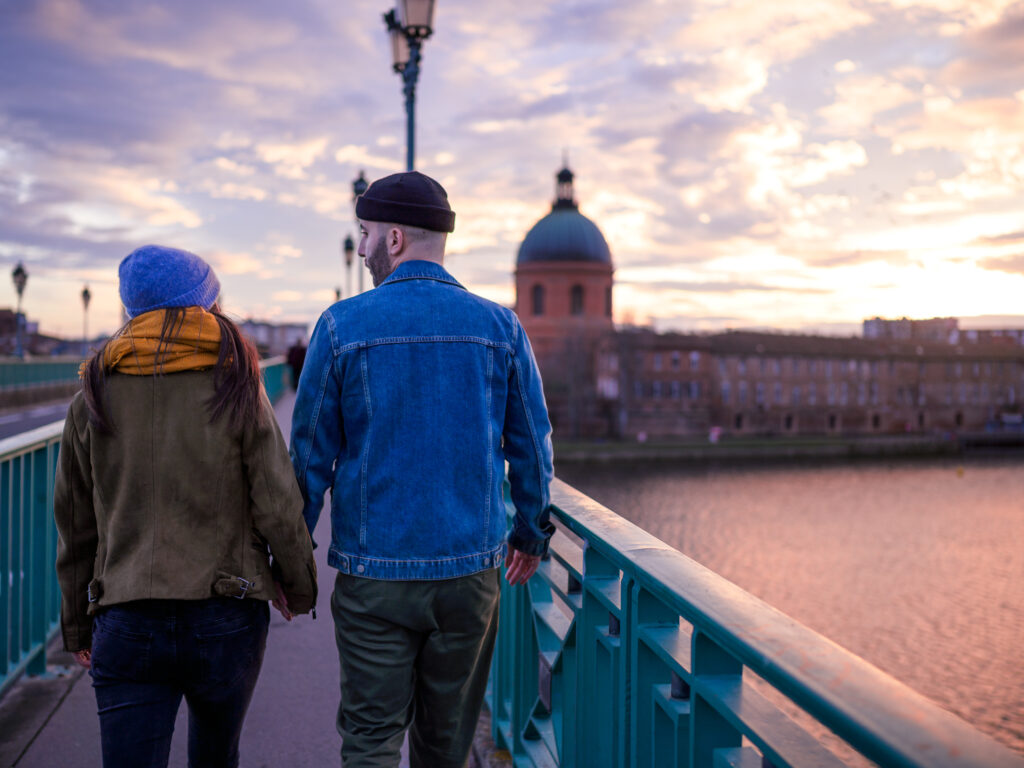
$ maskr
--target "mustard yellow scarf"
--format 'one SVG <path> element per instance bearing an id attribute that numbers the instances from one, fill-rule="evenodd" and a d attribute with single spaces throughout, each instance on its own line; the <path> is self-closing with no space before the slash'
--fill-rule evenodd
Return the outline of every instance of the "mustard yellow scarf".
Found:
<path id="1" fill-rule="evenodd" d="M 123 331 L 105 346 L 103 360 L 105 369 L 133 375 L 151 375 L 157 372 L 170 373 L 214 367 L 217 363 L 221 337 L 220 325 L 212 314 L 197 306 L 187 307 L 183 320 L 171 337 L 161 342 L 160 338 L 166 310 L 161 309 L 141 314 L 134 318 Z"/>

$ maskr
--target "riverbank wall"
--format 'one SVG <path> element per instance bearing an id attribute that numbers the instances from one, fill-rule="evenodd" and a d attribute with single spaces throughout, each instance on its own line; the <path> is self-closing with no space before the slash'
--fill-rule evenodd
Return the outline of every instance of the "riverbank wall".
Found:
<path id="1" fill-rule="evenodd" d="M 555 441 L 555 463 L 580 462 L 657 461 L 710 462 L 784 462 L 802 460 L 819 460 L 830 461 L 927 457 L 964 457 L 991 454 L 1024 454 L 1024 432 L 1008 433 L 977 433 L 918 435 L 894 435 L 863 437 L 805 437 L 797 438 L 773 437 L 738 439 L 723 438 L 716 442 L 691 440 L 635 442 L 615 441 L 591 442 Z"/>

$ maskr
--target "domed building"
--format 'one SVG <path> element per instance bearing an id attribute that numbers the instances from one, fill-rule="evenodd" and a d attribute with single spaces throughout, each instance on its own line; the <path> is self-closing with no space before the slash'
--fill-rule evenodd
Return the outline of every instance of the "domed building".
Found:
<path id="1" fill-rule="evenodd" d="M 598 226 L 580 212 L 574 197 L 572 171 L 564 166 L 558 173 L 553 208 L 530 229 L 519 248 L 516 266 L 516 311 L 531 340 L 539 364 L 556 439 L 605 438 L 636 440 L 759 435 L 864 435 L 980 431 L 1020 426 L 1024 383 L 1024 329 L 958 332 L 956 319 L 865 321 L 863 339 L 752 331 L 708 333 L 657 332 L 653 327 L 613 326 L 612 315 L 613 264 L 610 249 Z"/>
<path id="2" fill-rule="evenodd" d="M 516 311 L 530 339 L 545 381 L 545 390 L 555 429 L 562 437 L 605 434 L 607 419 L 596 414 L 595 361 L 600 342 L 614 332 L 612 313 L 613 264 L 609 246 L 597 225 L 581 213 L 574 196 L 574 173 L 564 166 L 556 175 L 556 194 L 552 209 L 529 230 L 519 248 L 516 263 Z"/>
<path id="3" fill-rule="evenodd" d="M 556 196 L 551 211 L 530 229 L 519 248 L 516 265 L 516 310 L 539 357 L 558 350 L 566 336 L 609 332 L 613 329 L 612 306 L 613 265 L 610 249 L 598 226 L 580 212 L 574 197 L 573 185 L 574 175 L 567 166 L 557 173 Z"/>

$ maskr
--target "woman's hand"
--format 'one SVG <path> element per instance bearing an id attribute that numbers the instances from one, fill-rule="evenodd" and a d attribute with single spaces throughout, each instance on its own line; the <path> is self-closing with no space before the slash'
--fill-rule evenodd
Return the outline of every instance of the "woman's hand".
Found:
<path id="1" fill-rule="evenodd" d="M 271 601 L 272 606 L 284 617 L 286 621 L 291 621 L 294 615 L 289 609 L 287 599 L 284 593 L 282 586 L 279 582 L 274 581 L 275 590 L 277 597 Z"/>
<path id="2" fill-rule="evenodd" d="M 73 656 L 78 664 L 87 669 L 91 668 L 91 649 L 85 649 L 73 652 Z"/>

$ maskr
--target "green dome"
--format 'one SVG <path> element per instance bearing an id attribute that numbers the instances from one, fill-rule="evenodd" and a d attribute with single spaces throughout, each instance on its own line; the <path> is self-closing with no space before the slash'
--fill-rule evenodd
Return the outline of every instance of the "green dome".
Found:
<path id="1" fill-rule="evenodd" d="M 517 264 L 551 261 L 567 261 L 596 262 L 611 265 L 612 261 L 609 247 L 598 226 L 574 208 L 556 206 L 553 210 L 534 225 L 524 239 L 518 251 Z"/>
<path id="2" fill-rule="evenodd" d="M 520 246 L 517 257 L 517 264 L 565 261 L 594 262 L 612 265 L 610 248 L 600 230 L 595 223 L 580 213 L 573 197 L 573 174 L 567 167 L 563 167 L 556 176 L 557 188 L 556 199 L 551 212 L 536 223 L 527 234 Z"/>

